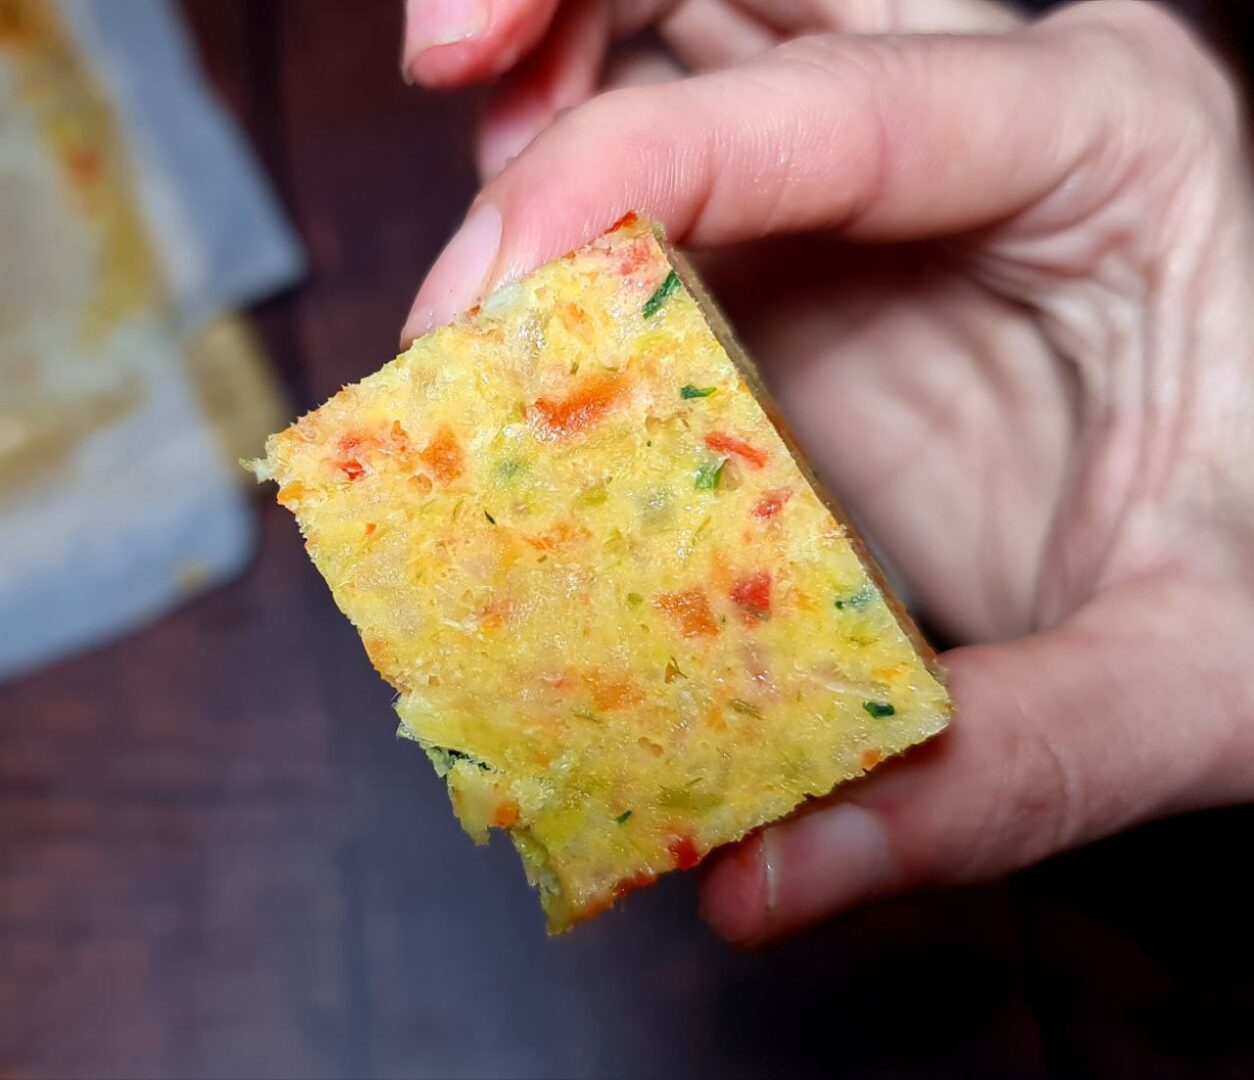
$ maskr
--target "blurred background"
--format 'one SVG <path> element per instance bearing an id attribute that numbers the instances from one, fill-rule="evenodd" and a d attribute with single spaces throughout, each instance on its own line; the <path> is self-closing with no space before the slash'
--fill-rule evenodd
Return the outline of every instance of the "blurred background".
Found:
<path id="1" fill-rule="evenodd" d="M 304 553 L 290 516 L 248 488 L 234 461 L 258 450 L 263 436 L 390 358 L 413 291 L 475 191 L 469 144 L 475 95 L 436 97 L 403 86 L 399 76 L 400 0 L 0 0 L 0 1076 L 419 1077 L 951 1076 L 1254 1077 L 1254 890 L 1246 867 L 1254 810 L 1241 808 L 1156 824 L 984 888 L 885 903 L 763 952 L 734 952 L 697 921 L 692 875 L 673 875 L 610 915 L 552 942 L 507 845 L 477 850 L 461 832 L 420 749 L 394 740 L 390 696 Z M 1248 4 L 1185 6 L 1238 55 L 1251 21 Z"/>

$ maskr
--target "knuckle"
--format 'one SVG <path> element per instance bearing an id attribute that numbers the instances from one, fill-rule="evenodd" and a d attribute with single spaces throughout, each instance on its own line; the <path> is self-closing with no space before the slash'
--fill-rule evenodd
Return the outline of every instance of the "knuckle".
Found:
<path id="1" fill-rule="evenodd" d="M 1142 0 L 1108 0 L 1099 4 L 1078 4 L 1045 18 L 1039 26 L 1061 34 L 1081 62 L 1099 79 L 1102 96 L 1117 95 L 1152 120 L 1154 128 L 1183 132 L 1228 145 L 1238 144 L 1242 136 L 1242 96 L 1235 77 L 1183 21 L 1161 4 Z"/>
<path id="2" fill-rule="evenodd" d="M 1020 834 L 1019 844 L 1026 863 L 1072 846 L 1083 835 L 1086 800 L 1082 774 L 1050 732 L 1025 722 L 1011 730 L 1008 751 L 1008 768 L 1000 794 L 999 817 Z"/>
<path id="3" fill-rule="evenodd" d="M 1008 697 L 1003 688 L 1019 685 L 1021 674 L 1011 666 L 1001 678 L 954 689 L 966 691 L 966 707 L 985 714 L 990 720 L 983 728 L 982 745 L 977 753 L 983 780 L 965 796 L 979 801 L 968 809 L 973 826 L 962 851 L 953 853 L 956 877 L 973 880 L 1023 867 L 1076 844 L 1086 836 L 1091 812 L 1091 784 L 1082 765 L 1055 726 L 1044 721 L 1040 703 Z"/>

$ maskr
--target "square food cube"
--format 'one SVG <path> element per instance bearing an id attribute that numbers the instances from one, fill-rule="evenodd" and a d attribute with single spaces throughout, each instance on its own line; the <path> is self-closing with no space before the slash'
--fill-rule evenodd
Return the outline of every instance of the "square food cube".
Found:
<path id="1" fill-rule="evenodd" d="M 271 439 L 257 476 L 279 482 L 278 500 L 296 515 L 311 557 L 359 632 L 373 664 L 397 691 L 401 734 L 420 743 L 446 782 L 458 818 L 477 841 L 493 827 L 508 831 L 556 933 L 610 906 L 619 897 L 783 815 L 945 727 L 951 706 L 928 650 L 790 442 L 773 421 L 766 393 L 690 270 L 649 222 L 631 214 L 598 241 L 500 289 L 464 318 L 417 341 L 402 355 Z"/>

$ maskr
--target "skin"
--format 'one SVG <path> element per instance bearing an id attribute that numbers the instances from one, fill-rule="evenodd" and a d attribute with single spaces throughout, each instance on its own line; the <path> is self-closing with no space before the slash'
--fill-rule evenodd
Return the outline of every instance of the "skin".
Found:
<path id="1" fill-rule="evenodd" d="M 1250 799 L 1254 792 L 1254 468 L 1254 203 L 1239 93 L 1219 63 L 1164 10 L 1140 1 L 1077 5 L 1033 24 L 983 0 L 491 0 L 450 36 L 434 26 L 458 7 L 452 0 L 410 0 L 403 69 L 411 80 L 440 89 L 498 80 L 477 142 L 485 187 L 415 299 L 406 337 L 442 323 L 495 286 L 593 238 L 631 208 L 659 217 L 677 242 L 694 247 L 817 466 L 910 584 L 913 598 L 959 647 L 942 656 L 959 713 L 950 731 L 930 745 L 714 858 L 702 881 L 703 914 L 718 932 L 741 944 L 764 942 L 876 897 L 916 888 L 988 879 L 1155 816 Z M 606 70 L 606 43 L 651 22 L 670 51 Z"/>

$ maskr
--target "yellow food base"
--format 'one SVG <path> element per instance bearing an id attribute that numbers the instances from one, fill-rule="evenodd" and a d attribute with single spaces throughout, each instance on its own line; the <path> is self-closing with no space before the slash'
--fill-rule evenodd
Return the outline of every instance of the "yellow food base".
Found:
<path id="1" fill-rule="evenodd" d="M 465 828 L 481 842 L 492 825 L 508 829 L 556 932 L 604 908 L 625 892 L 743 835 L 943 728 L 950 711 L 946 693 L 863 568 L 844 528 L 819 499 L 686 288 L 653 300 L 672 268 L 650 225 L 632 218 L 597 242 L 501 290 L 469 317 L 420 339 L 398 358 L 272 439 L 258 475 L 275 479 L 339 605 L 359 629 L 371 660 L 397 691 L 402 733 L 427 746 Z"/>

